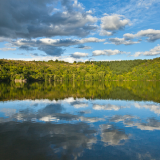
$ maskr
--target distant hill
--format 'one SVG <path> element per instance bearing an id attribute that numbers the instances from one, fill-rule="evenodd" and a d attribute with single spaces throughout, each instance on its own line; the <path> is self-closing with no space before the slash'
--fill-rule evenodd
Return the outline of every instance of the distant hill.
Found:
<path id="1" fill-rule="evenodd" d="M 116 61 L 112 61 L 108 62 L 104 61 L 88 61 L 84 63 L 80 62 L 74 62 L 73 64 L 62 61 L 57 61 L 59 60 L 53 61 L 51 60 L 47 62 L 43 61 L 20 61 L 10 60 L 0 59 L 0 80 L 2 81 L 6 80 L 10 81 L 20 79 L 26 79 L 30 81 L 71 81 L 75 80 L 82 81 L 84 80 L 89 81 L 95 81 L 116 80 L 120 81 L 135 80 L 160 80 L 160 57 L 152 60 L 134 60 Z"/>

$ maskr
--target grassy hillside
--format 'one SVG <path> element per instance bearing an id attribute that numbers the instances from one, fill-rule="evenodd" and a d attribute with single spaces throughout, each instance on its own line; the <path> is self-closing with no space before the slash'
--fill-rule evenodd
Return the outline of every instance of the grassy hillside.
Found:
<path id="1" fill-rule="evenodd" d="M 96 81 L 103 80 L 160 80 L 160 58 L 155 58 L 157 59 L 149 60 L 136 60 L 122 61 L 100 62 L 96 62 L 94 61 L 82 63 L 83 62 L 73 63 L 73 64 L 61 61 L 53 61 L 51 60 L 47 62 L 41 61 L 28 61 L 30 62 L 24 61 L 4 60 L 0 59 L 0 80 L 8 80 L 23 79 L 43 81 L 57 81 L 88 80 Z"/>

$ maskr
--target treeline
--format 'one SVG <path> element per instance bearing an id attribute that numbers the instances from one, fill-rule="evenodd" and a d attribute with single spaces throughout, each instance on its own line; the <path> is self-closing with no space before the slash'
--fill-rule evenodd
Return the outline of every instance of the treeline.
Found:
<path id="1" fill-rule="evenodd" d="M 43 61 L 20 61 L 8 60 L 0 59 L 0 81 L 5 80 L 12 81 L 16 79 L 26 79 L 30 81 L 84 81 L 82 80 L 91 81 L 97 81 L 102 80 L 100 81 L 121 80 L 160 80 L 160 57 L 152 60 L 136 60 L 114 61 L 109 62 L 103 61 L 88 61 L 84 63 L 80 62 L 74 62 L 73 64 L 62 61 L 57 61 L 59 60 L 53 61 L 51 60 L 47 62 Z"/>
<path id="2" fill-rule="evenodd" d="M 143 100 L 158 102 L 160 102 L 160 84 L 159 80 L 158 82 L 136 81 L 132 82 L 132 81 L 125 82 L 121 81 L 117 82 L 110 81 L 110 82 L 105 81 L 100 83 L 95 81 L 89 82 L 91 81 L 85 81 L 79 82 L 75 81 L 71 82 L 50 82 L 46 81 L 46 82 L 21 83 L 16 83 L 12 82 L 8 83 L 3 83 L 5 82 L 0 83 L 0 101 L 15 100 L 33 99 L 31 100 L 40 99 L 46 99 L 55 100 L 62 99 L 70 97 L 78 98 L 95 99 L 114 99 L 142 101 Z"/>

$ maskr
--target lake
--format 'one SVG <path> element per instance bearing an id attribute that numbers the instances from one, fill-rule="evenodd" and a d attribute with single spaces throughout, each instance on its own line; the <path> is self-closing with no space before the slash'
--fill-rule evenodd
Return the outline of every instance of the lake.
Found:
<path id="1" fill-rule="evenodd" d="M 4 160 L 89 160 L 105 159 L 110 160 L 160 160 L 160 154 L 160 82 L 135 82 L 91 82 L 88 81 L 84 82 L 72 82 L 68 83 L 58 82 L 12 83 L 0 83 L 0 159 Z"/>

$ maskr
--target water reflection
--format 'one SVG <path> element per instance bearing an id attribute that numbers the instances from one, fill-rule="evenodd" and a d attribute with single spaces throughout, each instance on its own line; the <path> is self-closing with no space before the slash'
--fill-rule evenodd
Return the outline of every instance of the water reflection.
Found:
<path id="1" fill-rule="evenodd" d="M 94 110 L 113 110 L 117 111 L 123 108 L 125 108 L 125 106 L 111 105 L 112 104 L 102 105 L 94 104 L 93 107 Z"/>
<path id="2" fill-rule="evenodd" d="M 102 124 L 104 125 L 100 125 L 101 131 L 102 132 L 101 135 L 101 139 L 105 144 L 105 146 L 110 145 L 121 145 L 125 143 L 123 142 L 122 144 L 121 141 L 125 141 L 125 140 L 129 139 L 129 135 L 126 135 L 124 130 L 116 129 L 117 128 L 112 125 L 108 124 Z"/>
<path id="3" fill-rule="evenodd" d="M 148 109 L 159 115 L 160 113 L 160 105 L 158 104 L 141 104 L 135 103 L 135 107 L 140 109 L 143 108 Z"/>
<path id="4" fill-rule="evenodd" d="M 46 83 L 48 82 L 43 83 L 41 82 L 21 84 L 17 83 L 0 83 L 0 100 L 3 101 L 11 100 L 36 99 L 51 99 L 49 100 L 58 99 L 64 99 L 70 97 L 78 98 L 95 99 L 113 99 L 117 100 L 121 99 L 126 100 L 134 100 L 138 101 L 145 100 L 149 101 L 160 102 L 160 82 L 132 82 L 128 81 L 124 82 L 100 82 L 102 83 L 92 81 L 92 82 L 87 81 L 85 82 L 76 82 L 64 83 L 60 82 Z"/>
<path id="5" fill-rule="evenodd" d="M 85 117 L 81 115 L 77 115 L 64 112 L 64 113 L 61 112 L 65 110 L 65 108 L 60 104 L 50 104 L 45 107 L 36 111 L 35 111 L 31 108 L 26 108 L 28 109 L 20 110 L 17 114 L 15 109 L 7 109 L 3 108 L 2 107 L 1 112 L 5 113 L 5 116 L 9 118 L 5 118 L 1 119 L 1 122 L 13 121 L 36 121 L 34 122 L 43 121 L 48 122 L 53 121 L 51 122 L 55 121 L 56 122 L 64 120 L 65 121 L 83 121 L 92 123 L 93 122 L 103 121 L 105 120 L 104 118 L 90 117 Z M 10 113 L 9 115 L 7 114 Z"/>
<path id="6" fill-rule="evenodd" d="M 88 125 L 84 123 L 70 124 L 61 124 L 41 123 L 37 123 L 25 122 L 21 123 L 11 122 L 6 123 L 0 123 L 0 142 L 1 140 L 0 151 L 1 149 L 0 159 L 10 159 L 11 155 L 13 159 L 27 159 L 25 160 L 32 159 L 48 159 L 49 157 L 52 159 L 70 159 L 73 155 L 74 159 L 75 159 L 82 154 L 83 150 L 87 148 L 91 149 L 93 144 L 96 143 L 96 139 L 93 135 L 97 132 Z M 59 158 L 59 153 L 61 155 Z"/>
<path id="7" fill-rule="evenodd" d="M 103 84 L 92 84 L 84 83 L 81 88 L 80 84 L 74 84 L 74 88 L 71 84 L 57 84 L 53 86 L 50 84 L 41 84 L 38 86 L 39 83 L 27 84 L 20 84 L 16 89 L 15 84 L 11 84 L 5 88 L 3 88 L 6 84 L 0 84 L 2 88 L 0 94 L 2 95 L 0 103 L 0 159 L 5 160 L 9 159 L 17 160 L 22 159 L 26 160 L 30 159 L 39 160 L 68 160 L 73 159 L 77 160 L 100 159 L 110 159 L 115 160 L 120 159 L 127 160 L 154 159 L 158 160 L 160 156 L 160 152 L 158 150 L 160 146 L 160 119 L 159 115 L 160 111 L 159 97 L 159 92 L 155 91 L 155 96 L 149 94 L 154 91 L 152 90 L 144 96 L 138 88 L 148 91 L 144 84 L 140 85 L 137 83 L 132 84 L 127 82 L 128 84 L 121 83 L 117 84 L 106 83 L 101 86 Z M 150 84 L 149 87 L 154 88 L 160 84 Z"/>
<path id="8" fill-rule="evenodd" d="M 122 116 L 117 115 L 113 116 L 110 120 L 110 122 L 124 122 L 122 123 L 126 126 L 124 127 L 132 127 L 136 126 L 138 129 L 145 130 L 152 130 L 150 131 L 156 130 L 160 130 L 160 121 L 155 119 L 156 118 L 149 118 L 145 120 L 147 121 L 143 122 L 142 121 L 140 118 L 141 117 L 136 117 L 128 115 Z"/>

